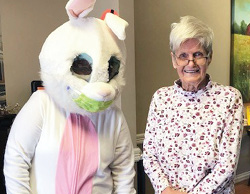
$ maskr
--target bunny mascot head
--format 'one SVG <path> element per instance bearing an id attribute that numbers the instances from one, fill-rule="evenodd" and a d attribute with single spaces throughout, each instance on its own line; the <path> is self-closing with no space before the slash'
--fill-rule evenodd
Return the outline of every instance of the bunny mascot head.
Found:
<path id="1" fill-rule="evenodd" d="M 47 91 L 60 106 L 73 112 L 80 113 L 91 113 L 101 111 L 111 106 L 114 101 L 120 93 L 124 82 L 123 76 L 125 61 L 125 48 L 123 40 L 125 39 L 125 29 L 128 23 L 113 13 L 107 13 L 104 21 L 93 17 L 85 17 L 93 8 L 95 0 L 71 0 L 66 4 L 66 9 L 70 20 L 50 34 L 43 46 L 42 50 L 39 57 L 41 65 L 41 76 L 44 84 Z"/>
<path id="2" fill-rule="evenodd" d="M 124 84 L 125 47 L 123 41 L 125 37 L 125 29 L 128 23 L 113 13 L 107 13 L 104 20 L 86 16 L 93 8 L 95 0 L 71 0 L 65 5 L 70 20 L 51 33 L 44 43 L 39 57 L 41 66 L 41 77 L 46 90 L 35 91 L 17 116 L 11 130 L 6 148 L 4 169 L 7 193 L 66 194 L 95 194 L 102 193 L 106 194 L 117 193 L 135 194 L 134 183 L 134 163 L 133 146 L 127 124 L 122 112 L 118 107 L 113 105 L 115 100 L 119 95 Z"/>

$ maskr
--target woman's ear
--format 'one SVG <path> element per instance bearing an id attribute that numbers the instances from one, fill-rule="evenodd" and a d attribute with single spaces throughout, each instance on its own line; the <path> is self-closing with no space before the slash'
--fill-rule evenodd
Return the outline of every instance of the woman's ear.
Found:
<path id="1" fill-rule="evenodd" d="M 176 59 L 173 52 L 171 52 L 171 56 L 173 67 L 176 69 L 177 68 Z"/>
<path id="2" fill-rule="evenodd" d="M 213 51 L 211 51 L 211 53 L 209 55 L 208 61 L 208 65 L 211 63 L 212 59 Z"/>

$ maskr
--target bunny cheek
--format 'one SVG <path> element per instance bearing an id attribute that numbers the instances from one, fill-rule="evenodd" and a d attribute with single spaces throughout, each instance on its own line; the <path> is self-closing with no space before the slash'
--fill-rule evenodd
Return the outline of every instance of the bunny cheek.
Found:
<path id="1" fill-rule="evenodd" d="M 82 79 L 88 82 L 89 82 L 91 75 L 80 75 L 75 73 L 71 73 L 78 78 Z"/>

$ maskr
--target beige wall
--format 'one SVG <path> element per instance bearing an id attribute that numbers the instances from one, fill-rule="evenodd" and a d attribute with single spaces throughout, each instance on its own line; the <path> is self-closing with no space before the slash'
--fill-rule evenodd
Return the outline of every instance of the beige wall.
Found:
<path id="1" fill-rule="evenodd" d="M 1 13 L 0 16 L 0 35 L 2 35 L 1 22 Z M 0 3 L 0 5 L 1 5 L 1 4 Z"/>
<path id="2" fill-rule="evenodd" d="M 55 1 L 51 5 L 48 0 L 42 1 L 1 1 L 1 14 L 2 34 L 4 54 L 5 75 L 7 103 L 11 105 L 18 103 L 22 106 L 27 100 L 31 93 L 30 84 L 32 80 L 40 79 L 39 76 L 39 65 L 38 56 L 44 41 L 49 34 L 52 31 L 67 20 L 64 7 L 67 1 L 66 0 L 60 1 Z"/>
<path id="3" fill-rule="evenodd" d="M 2 0 L 0 7 L 3 39 L 4 51 L 5 75 L 6 81 L 6 92 L 8 105 L 13 105 L 18 102 L 21 106 L 28 100 L 31 93 L 30 84 L 32 80 L 39 80 L 39 63 L 38 56 L 45 40 L 52 31 L 60 25 L 68 20 L 68 17 L 64 8 L 68 0 L 52 1 L 47 0 L 39 1 L 12 1 Z M 126 75 L 127 84 L 124 89 L 121 99 L 122 103 L 122 109 L 124 109 L 124 113 L 131 131 L 132 138 L 135 146 L 136 127 L 135 110 L 135 97 L 134 46 L 133 13 L 133 0 L 122 1 L 120 6 L 117 0 L 100 0 L 96 2 L 95 9 L 88 15 L 91 16 L 100 17 L 103 11 L 109 8 L 112 8 L 121 12 L 120 15 L 130 23 L 127 33 L 127 38 L 126 42 L 128 51 L 128 65 Z"/>
<path id="4" fill-rule="evenodd" d="M 226 0 L 212 0 L 208 1 L 194 0 L 159 0 L 155 1 L 149 0 L 135 0 L 135 22 L 136 74 L 136 89 L 137 133 L 144 133 L 147 115 L 150 102 L 152 95 L 159 87 L 172 85 L 174 80 L 177 79 L 177 72 L 172 68 L 172 64 L 170 58 L 169 42 L 170 24 L 179 21 L 180 16 L 188 15 L 192 15 L 202 20 L 206 23 L 213 29 L 215 34 L 214 45 L 214 51 L 213 60 L 210 65 L 209 72 L 213 80 L 225 84 L 229 84 L 230 52 L 230 1 Z"/>
<path id="5" fill-rule="evenodd" d="M 125 75 L 126 81 L 126 85 L 123 91 L 121 99 L 122 105 L 122 109 L 124 113 L 128 123 L 131 132 L 131 136 L 134 143 L 134 147 L 136 145 L 135 140 L 136 142 L 136 101 L 135 74 L 135 49 L 134 28 L 134 0 L 120 0 L 119 3 L 120 16 L 125 19 L 129 23 L 129 27 L 127 29 L 126 34 L 127 32 L 127 37 L 125 41 L 127 49 L 127 55 L 126 70 Z"/>

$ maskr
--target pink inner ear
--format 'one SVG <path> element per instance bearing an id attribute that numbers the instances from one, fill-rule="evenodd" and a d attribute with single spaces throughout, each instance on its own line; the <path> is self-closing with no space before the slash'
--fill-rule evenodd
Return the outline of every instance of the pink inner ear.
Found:
<path id="1" fill-rule="evenodd" d="M 80 15 L 83 11 L 89 8 L 95 4 L 95 0 L 73 0 L 71 4 L 70 4 L 68 8 L 70 13 L 72 14 L 72 16 L 76 17 Z"/>

